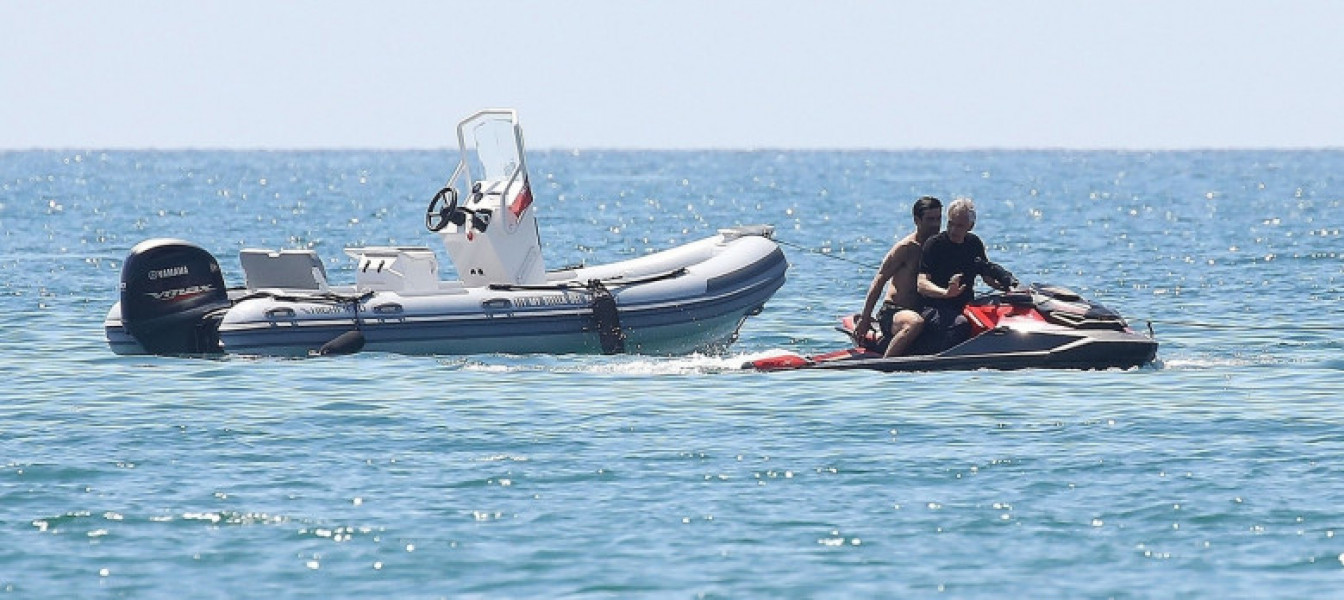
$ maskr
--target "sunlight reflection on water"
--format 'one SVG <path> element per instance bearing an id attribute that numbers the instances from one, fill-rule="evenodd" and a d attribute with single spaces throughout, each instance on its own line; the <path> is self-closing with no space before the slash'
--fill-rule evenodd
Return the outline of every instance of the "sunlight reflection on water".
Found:
<path id="1" fill-rule="evenodd" d="M 448 161 L 444 152 L 118 152 L 1 154 L 0 350 L 10 377 L 0 435 L 0 522 L 12 524 L 17 542 L 0 549 L 0 583 L 24 594 L 168 596 L 228 596 L 228 590 L 336 590 L 349 595 L 927 595 L 943 590 L 964 598 L 1038 594 L 1068 580 L 1075 596 L 1131 595 L 1164 580 L 1173 594 L 1328 596 L 1344 549 L 1335 520 L 1344 442 L 1339 430 L 1344 378 L 1336 324 L 1344 314 L 1339 253 L 1339 152 L 540 152 L 532 159 L 547 265 L 605 262 L 703 237 L 722 225 L 776 224 L 791 264 L 788 282 L 723 356 L 519 356 L 411 357 L 372 353 L 312 360 L 121 357 L 109 353 L 100 331 L 127 249 L 145 237 L 180 236 L 210 249 L 236 285 L 238 248 L 318 248 L 335 282 L 354 277 L 343 245 L 426 244 L 421 214 Z M 858 309 L 875 264 L 908 222 L 909 202 L 921 194 L 974 196 L 981 210 L 977 231 L 1020 279 L 1062 283 L 1119 310 L 1141 329 L 1151 320 L 1161 345 L 1158 365 L 1133 370 L 922 373 L 742 372 L 740 363 L 781 350 L 816 352 L 844 344 L 835 318 Z"/>

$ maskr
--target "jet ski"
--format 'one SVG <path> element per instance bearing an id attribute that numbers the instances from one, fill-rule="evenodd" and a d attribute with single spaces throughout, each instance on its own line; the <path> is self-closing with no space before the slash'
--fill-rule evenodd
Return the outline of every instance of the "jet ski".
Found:
<path id="1" fill-rule="evenodd" d="M 965 341 L 939 353 L 884 358 L 885 342 L 874 330 L 854 337 L 854 328 L 858 315 L 845 316 L 837 330 L 859 340 L 857 346 L 810 356 L 786 353 L 750 361 L 742 365 L 745 370 L 778 371 L 805 369 L 864 369 L 888 372 L 1043 368 L 1084 370 L 1139 367 L 1154 362 L 1158 345 L 1149 322 L 1147 335 L 1134 331 L 1120 314 L 1065 287 L 1040 283 L 1006 292 L 996 292 L 980 296 L 968 304 L 963 313 L 971 325 L 971 336 Z"/>

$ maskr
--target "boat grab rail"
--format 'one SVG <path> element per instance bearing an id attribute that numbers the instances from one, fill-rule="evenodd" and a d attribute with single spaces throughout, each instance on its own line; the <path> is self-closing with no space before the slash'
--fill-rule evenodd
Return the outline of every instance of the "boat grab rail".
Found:
<path id="1" fill-rule="evenodd" d="M 350 303 L 364 303 L 374 296 L 376 292 L 372 290 L 359 295 L 348 295 L 331 292 L 312 294 L 296 294 L 282 293 L 264 290 L 260 290 L 239 297 L 233 301 L 235 305 L 243 301 L 262 298 L 269 298 L 286 302 L 309 302 L 323 304 L 343 305 Z"/>
<path id="2" fill-rule="evenodd" d="M 671 279 L 685 275 L 689 271 L 685 266 L 668 272 L 637 279 L 625 279 L 622 275 L 603 279 L 591 279 L 586 282 L 563 282 L 552 284 L 489 284 L 488 289 L 500 291 L 522 290 L 531 291 L 589 289 L 593 289 L 606 284 L 624 286 L 637 285 Z"/>

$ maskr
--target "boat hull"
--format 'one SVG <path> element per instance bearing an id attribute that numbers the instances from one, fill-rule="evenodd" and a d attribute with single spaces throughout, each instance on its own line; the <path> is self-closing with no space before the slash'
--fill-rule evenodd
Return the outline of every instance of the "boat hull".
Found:
<path id="1" fill-rule="evenodd" d="M 434 291 L 365 291 L 356 287 L 334 288 L 323 294 L 289 293 L 284 290 L 233 290 L 234 301 L 219 323 L 220 350 L 232 354 L 279 356 L 310 356 L 340 336 L 356 330 L 362 337 L 362 350 L 412 354 L 449 355 L 492 353 L 531 354 L 610 353 L 614 347 L 624 352 L 665 355 L 721 351 L 734 341 L 745 319 L 758 312 L 784 282 L 788 262 L 776 243 L 761 235 L 741 235 L 733 231 L 630 261 L 551 273 L 545 285 L 463 287 L 459 282 L 446 282 Z M 113 306 L 104 325 L 110 347 L 119 354 L 145 353 L 120 323 L 119 306 Z M 614 315 L 605 334 L 595 307 L 604 294 L 614 302 Z"/>

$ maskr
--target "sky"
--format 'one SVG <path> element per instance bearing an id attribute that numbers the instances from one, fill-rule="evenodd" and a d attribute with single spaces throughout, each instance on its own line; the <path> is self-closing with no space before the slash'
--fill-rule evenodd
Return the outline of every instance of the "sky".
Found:
<path id="1" fill-rule="evenodd" d="M 1112 148 L 1131 149 L 1344 147 L 1344 7 L 1332 0 L 900 1 L 685 0 L 459 1 L 240 0 L 158 1 L 0 0 L 0 149 L 236 148 L 243 149 L 374 148 L 453 148 L 456 121 L 486 106 L 517 108 L 531 148 L 891 148 Z"/>

